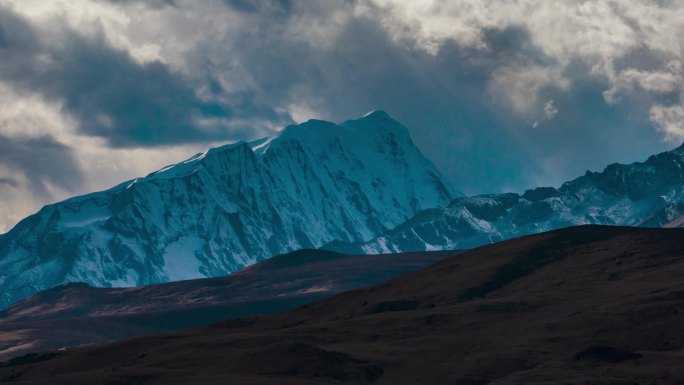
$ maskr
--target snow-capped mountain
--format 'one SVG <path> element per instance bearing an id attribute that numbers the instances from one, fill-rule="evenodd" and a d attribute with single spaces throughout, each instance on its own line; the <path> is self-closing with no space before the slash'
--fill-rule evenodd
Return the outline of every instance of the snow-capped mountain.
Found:
<path id="1" fill-rule="evenodd" d="M 316 120 L 287 127 L 275 137 L 250 143 L 241 142 L 213 149 L 139 179 L 126 182 L 108 190 L 78 197 L 45 207 L 0 237 L 0 309 L 44 289 L 68 282 L 82 282 L 101 287 L 123 287 L 224 275 L 271 256 L 302 248 L 318 248 L 331 241 L 356 242 L 366 241 L 393 228 L 422 210 L 445 205 L 458 194 L 449 187 L 435 167 L 425 158 L 413 143 L 406 128 L 380 110 L 358 119 L 337 124 Z"/>
<path id="2" fill-rule="evenodd" d="M 642 163 L 609 165 L 602 173 L 588 172 L 583 176 L 564 184 L 558 189 L 549 187 L 530 190 L 521 195 L 512 193 L 457 198 L 445 207 L 425 210 L 396 228 L 368 242 L 349 244 L 334 242 L 324 247 L 328 249 L 350 253 L 365 253 L 369 254 L 389 252 L 471 248 L 506 239 L 574 225 L 587 224 L 622 225 L 647 227 L 684 226 L 684 145 L 674 150 L 652 156 Z"/>

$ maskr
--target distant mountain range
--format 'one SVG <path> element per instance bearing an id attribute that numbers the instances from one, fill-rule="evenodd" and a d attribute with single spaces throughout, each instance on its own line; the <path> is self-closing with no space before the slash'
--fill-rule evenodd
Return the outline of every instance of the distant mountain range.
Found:
<path id="1" fill-rule="evenodd" d="M 0 237 L 0 309 L 38 292 L 69 282 L 83 282 L 94 287 L 130 287 L 198 278 L 224 276 L 269 257 L 300 249 L 321 248 L 346 254 L 371 254 L 469 248 L 524 235 L 580 224 L 626 225 L 647 227 L 678 226 L 684 222 L 684 147 L 629 165 L 612 164 L 600 173 L 590 172 L 557 188 L 537 188 L 521 194 L 510 193 L 466 197 L 453 189 L 413 143 L 407 129 L 380 110 L 359 119 L 337 124 L 316 120 L 287 127 L 275 137 L 217 147 L 141 178 L 128 181 L 106 191 L 85 195 L 45 207 Z"/>
<path id="2" fill-rule="evenodd" d="M 197 278 L 222 276 L 274 255 L 305 248 L 318 248 L 334 240 L 349 242 L 367 241 L 393 228 L 422 210 L 443 205 L 458 195 L 413 143 L 406 128 L 380 110 L 358 119 L 337 124 L 316 120 L 287 127 L 275 137 L 250 143 L 241 142 L 213 149 L 139 179 L 128 181 L 108 190 L 78 197 L 45 207 L 0 237 L 0 309 L 44 289 L 70 282 L 81 282 L 100 287 L 126 287 Z"/>
<path id="3" fill-rule="evenodd" d="M 353 244 L 338 242 L 327 245 L 327 249 L 343 252 L 364 254 L 470 248 L 534 233 L 583 224 L 621 225 L 645 227 L 678 227 L 684 223 L 684 145 L 674 150 L 649 157 L 645 162 L 627 165 L 617 164 L 608 165 L 603 172 L 588 172 L 583 176 L 565 183 L 559 188 L 545 187 L 529 190 L 522 194 L 508 193 L 455 198 L 448 206 L 425 210 L 397 227 L 370 241 Z"/>

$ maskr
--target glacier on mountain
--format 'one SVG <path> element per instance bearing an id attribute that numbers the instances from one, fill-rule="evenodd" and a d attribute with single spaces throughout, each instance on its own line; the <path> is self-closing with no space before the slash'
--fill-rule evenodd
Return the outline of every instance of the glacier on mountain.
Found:
<path id="1" fill-rule="evenodd" d="M 380 110 L 358 119 L 338 124 L 317 120 L 286 127 L 276 137 L 218 147 L 140 178 L 125 182 L 108 190 L 77 197 L 47 206 L 22 221 L 6 234 L 0 235 L 0 309 L 37 292 L 67 282 L 83 282 L 98 287 L 135 286 L 178 280 L 225 275 L 271 256 L 303 248 L 318 248 L 334 240 L 355 243 L 366 241 L 386 232 L 425 209 L 444 205 L 460 194 L 453 190 L 413 143 L 406 128 Z"/>

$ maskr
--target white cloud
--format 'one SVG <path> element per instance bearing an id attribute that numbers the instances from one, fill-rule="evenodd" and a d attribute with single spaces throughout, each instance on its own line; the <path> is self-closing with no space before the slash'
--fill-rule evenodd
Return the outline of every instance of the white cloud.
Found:
<path id="1" fill-rule="evenodd" d="M 553 119 L 557 115 L 558 111 L 554 104 L 554 99 L 549 99 L 544 103 L 543 110 L 543 115 L 531 125 L 535 129 L 541 122 Z"/>
<path id="2" fill-rule="evenodd" d="M 0 81 L 0 134 L 14 138 L 33 138 L 48 134 L 59 136 L 73 135 L 71 128 L 76 124 L 71 118 L 62 113 L 60 104 L 47 102 L 43 97 L 34 93 L 22 93 L 5 84 Z"/>
<path id="3" fill-rule="evenodd" d="M 562 62 L 567 62 L 579 55 L 596 61 L 622 55 L 642 43 L 632 21 L 626 18 L 626 13 L 639 15 L 642 10 L 654 8 L 651 1 L 627 1 L 621 2 L 608 0 L 586 1 L 571 1 L 551 0 L 542 2 L 531 0 L 454 0 L 450 1 L 430 0 L 411 1 L 401 0 L 368 0 L 386 13 L 379 12 L 378 16 L 397 39 L 414 39 L 420 47 L 434 53 L 445 43 L 450 41 L 462 46 L 487 48 L 483 33 L 488 29 L 501 30 L 510 27 L 520 27 L 525 29 L 536 46 L 540 47 L 544 53 Z M 674 18 L 668 9 L 661 12 L 644 12 L 648 16 L 654 18 Z M 638 23 L 658 28 L 660 24 L 647 19 Z"/>
<path id="4" fill-rule="evenodd" d="M 378 8 L 360 6 L 359 11 L 373 18 L 379 18 L 381 23 L 397 41 L 413 41 L 417 47 L 425 50 L 432 54 L 437 54 L 442 45 L 448 41 L 453 41 L 462 46 L 470 47 L 485 48 L 486 44 L 483 38 L 483 29 L 488 28 L 499 28 L 503 22 L 492 11 L 490 2 L 478 0 L 465 0 L 448 2 L 432 0 L 413 0 L 409 1 L 395 0 L 372 0 L 368 2 Z"/>
<path id="5" fill-rule="evenodd" d="M 558 111 L 559 110 L 555 107 L 553 99 L 549 99 L 544 105 L 544 118 L 548 120 L 548 119 L 552 119 L 557 115 Z"/>
<path id="6" fill-rule="evenodd" d="M 321 119 L 313 109 L 309 105 L 303 104 L 291 104 L 288 109 L 289 114 L 291 115 L 295 123 L 300 123 L 305 122 L 311 119 Z"/>
<path id="7" fill-rule="evenodd" d="M 621 72 L 620 76 L 622 77 L 628 82 L 636 84 L 648 91 L 656 93 L 667 93 L 672 92 L 678 89 L 682 82 L 682 78 L 680 73 L 653 71 L 642 71 L 631 68 Z"/>
<path id="8" fill-rule="evenodd" d="M 655 105 L 650 109 L 650 118 L 660 132 L 664 133 L 667 140 L 678 142 L 684 141 L 684 106 L 680 105 L 669 106 Z"/>
<path id="9" fill-rule="evenodd" d="M 570 80 L 564 77 L 560 69 L 556 67 L 528 66 L 506 66 L 498 69 L 493 72 L 488 87 L 489 94 L 496 100 L 504 103 L 509 106 L 518 114 L 524 116 L 534 116 L 544 112 L 544 107 L 540 100 L 540 92 L 547 87 L 554 87 L 563 90 L 569 89 L 570 84 Z"/>
<path id="10" fill-rule="evenodd" d="M 603 96 L 607 103 L 612 104 L 618 103 L 620 94 L 626 91 L 634 91 L 636 86 L 648 92 L 655 94 L 665 94 L 680 91 L 684 86 L 684 80 L 682 76 L 682 66 L 680 60 L 673 60 L 664 64 L 660 69 L 654 70 L 641 70 L 633 68 L 627 68 L 621 71 L 612 77 L 612 85 L 608 90 L 604 91 Z"/>
<path id="11" fill-rule="evenodd" d="M 603 96 L 607 103 L 617 103 L 621 92 L 632 91 L 635 84 L 646 91 L 658 94 L 684 89 L 681 71 L 684 35 L 684 1 L 655 2 L 651 0 L 587 0 L 575 1 L 553 0 L 544 1 L 528 0 L 423 0 L 417 1 L 395 0 L 367 0 L 378 9 L 366 7 L 366 14 L 379 18 L 382 24 L 396 40 L 435 54 L 448 42 L 467 48 L 489 50 L 484 35 L 487 30 L 503 31 L 507 28 L 521 28 L 529 37 L 530 41 L 547 59 L 547 64 L 542 68 L 535 61 L 504 63 L 493 72 L 489 90 L 497 94 L 501 93 L 512 109 L 518 113 L 540 108 L 538 93 L 546 87 L 568 88 L 569 81 L 562 75 L 574 61 L 587 65 L 591 75 L 607 80 L 609 86 Z M 651 57 L 662 61 L 662 70 L 648 71 L 632 68 L 622 70 L 616 69 L 619 60 L 639 50 L 653 53 Z"/>

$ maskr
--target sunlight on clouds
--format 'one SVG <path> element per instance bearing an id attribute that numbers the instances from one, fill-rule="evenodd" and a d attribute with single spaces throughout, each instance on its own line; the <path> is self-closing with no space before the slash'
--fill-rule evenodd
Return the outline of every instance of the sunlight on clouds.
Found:
<path id="1" fill-rule="evenodd" d="M 71 128 L 75 126 L 75 121 L 62 113 L 60 104 L 47 102 L 42 96 L 35 93 L 22 93 L 15 90 L 8 85 L 0 82 L 0 133 L 13 138 L 30 138 L 50 134 L 61 137 L 74 136 Z"/>
<path id="2" fill-rule="evenodd" d="M 87 178 L 87 185 L 81 188 L 83 192 L 87 192 L 105 189 L 126 180 L 144 176 L 167 165 L 177 163 L 209 148 L 219 145 L 219 143 L 196 144 L 190 145 L 167 146 L 156 148 L 135 148 L 113 149 L 93 143 L 77 150 L 80 165 Z"/>
<path id="3" fill-rule="evenodd" d="M 447 2 L 435 0 L 371 0 L 370 3 L 376 6 L 380 10 L 365 8 L 367 12 L 380 19 L 382 25 L 388 30 L 395 40 L 402 41 L 415 41 L 417 47 L 425 50 L 434 55 L 438 53 L 442 45 L 449 41 L 454 41 L 463 46 L 481 48 L 485 48 L 486 44 L 483 38 L 483 29 L 488 28 L 497 28 L 501 22 L 491 13 L 489 2 L 478 0 L 463 0 L 452 2 Z"/>
<path id="4" fill-rule="evenodd" d="M 295 123 L 300 123 L 305 122 L 311 119 L 321 119 L 320 114 L 318 113 L 308 105 L 304 104 L 293 104 L 288 107 L 288 112 L 292 117 Z"/>
<path id="5" fill-rule="evenodd" d="M 51 28 L 61 29 L 64 24 L 84 35 L 92 37 L 103 33 L 107 41 L 115 48 L 127 51 L 135 59 L 141 63 L 151 62 L 156 60 L 165 61 L 160 53 L 161 49 L 160 45 L 136 34 L 132 24 L 136 17 L 141 17 L 140 12 L 145 12 L 146 8 L 141 5 L 137 6 L 137 13 L 133 13 L 128 9 L 111 2 L 88 0 L 51 1 L 33 0 L 7 0 L 10 7 L 36 24 Z"/>

